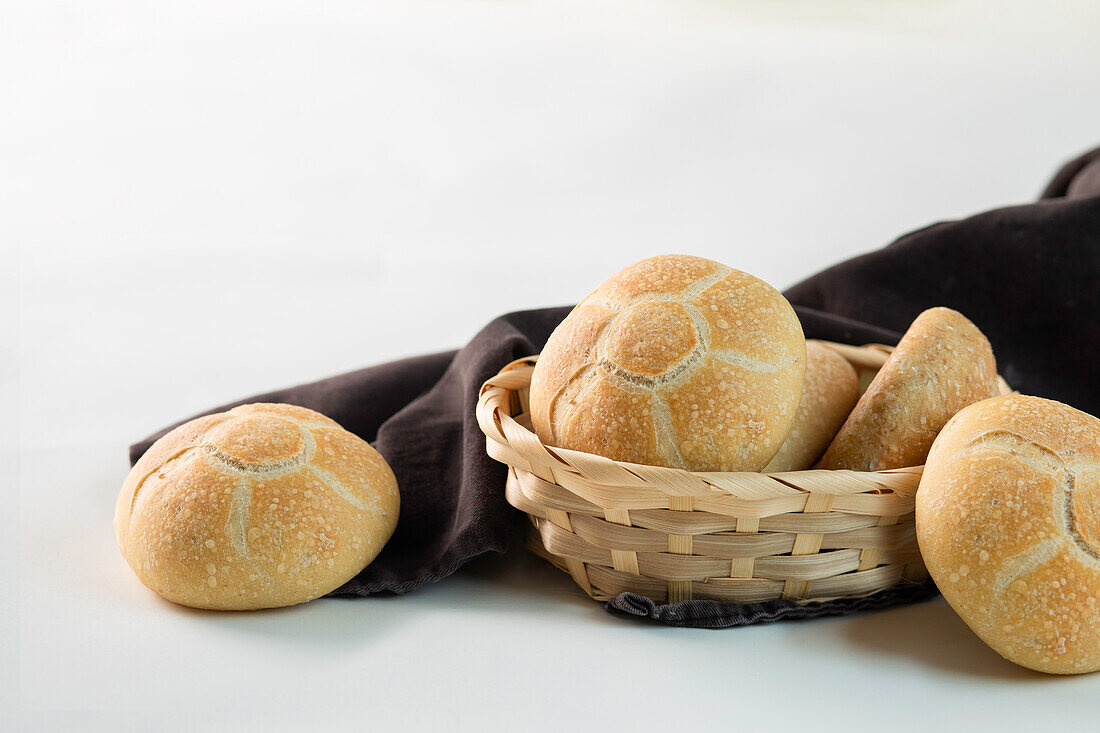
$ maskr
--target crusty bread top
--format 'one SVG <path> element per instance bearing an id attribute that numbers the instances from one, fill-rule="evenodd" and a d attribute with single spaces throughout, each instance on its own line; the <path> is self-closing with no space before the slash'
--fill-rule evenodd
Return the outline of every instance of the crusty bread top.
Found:
<path id="1" fill-rule="evenodd" d="M 116 507 L 115 524 L 121 551 L 142 582 L 171 601 L 202 608 L 239 609 L 288 605 L 322 595 L 348 580 L 375 556 L 393 531 L 400 503 L 395 477 L 383 458 L 366 443 L 325 416 L 305 408 L 281 404 L 253 404 L 190 421 L 159 439 L 137 462 L 124 483 Z"/>
<path id="2" fill-rule="evenodd" d="M 1100 420 L 1058 402 L 1030 396 L 1009 395 L 986 400 L 960 411 L 941 432 L 930 453 L 917 495 L 916 518 L 919 544 L 928 569 L 949 603 L 981 638 L 1002 655 L 1022 665 L 1045 672 L 1072 673 L 1100 669 Z"/>
<path id="3" fill-rule="evenodd" d="M 800 324 L 789 303 L 775 289 L 756 278 L 710 260 L 682 255 L 665 255 L 644 260 L 619 271 L 583 300 L 551 335 L 534 369 L 530 394 L 532 421 L 543 443 L 607 456 L 616 460 L 697 470 L 758 470 L 776 453 L 795 415 L 805 367 L 805 345 Z"/>
<path id="4" fill-rule="evenodd" d="M 923 464 L 937 433 L 952 416 L 966 406 L 998 394 L 996 363 L 988 340 L 975 325 L 957 311 L 940 307 L 926 310 L 916 318 L 859 401 L 818 464 L 818 468 L 875 471 Z"/>

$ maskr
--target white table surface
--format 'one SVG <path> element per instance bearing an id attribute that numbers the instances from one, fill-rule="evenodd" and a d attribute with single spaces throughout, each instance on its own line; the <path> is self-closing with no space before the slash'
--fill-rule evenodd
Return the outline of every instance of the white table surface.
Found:
<path id="1" fill-rule="evenodd" d="M 129 442 L 183 416 L 241 396 L 407 355 L 459 346 L 498 312 L 572 302 L 617 268 L 647 255 L 677 250 L 720 259 L 781 286 L 931 221 L 1032 199 L 1059 162 L 1100 141 L 1100 14 L 1095 3 L 1030 3 L 860 1 L 424 2 L 1 2 L 0 7 L 0 445 L 5 508 L 0 515 L 0 729 L 339 729 L 583 730 L 625 725 L 710 730 L 942 730 L 1094 727 L 1100 677 L 1051 678 L 1013 667 L 982 645 L 941 600 L 862 616 L 714 632 L 664 628 L 611 617 L 560 573 L 523 552 L 476 562 L 452 578 L 400 598 L 319 601 L 286 610 L 234 615 L 193 612 L 160 600 L 137 582 L 115 548 L 111 517 Z"/>

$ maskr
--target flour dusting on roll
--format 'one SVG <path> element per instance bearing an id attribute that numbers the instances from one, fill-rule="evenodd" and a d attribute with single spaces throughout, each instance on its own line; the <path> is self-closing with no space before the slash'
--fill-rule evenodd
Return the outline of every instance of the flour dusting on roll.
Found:
<path id="1" fill-rule="evenodd" d="M 818 469 L 877 471 L 923 464 L 936 435 L 953 415 L 966 406 L 999 394 L 995 360 L 988 340 L 980 330 L 962 314 L 948 308 L 938 307 L 926 310 L 915 319 L 896 348 L 883 365 L 841 428 L 819 463 Z"/>
<path id="2" fill-rule="evenodd" d="M 811 468 L 820 458 L 859 398 L 859 379 L 856 371 L 849 361 L 832 349 L 819 342 L 807 341 L 807 364 L 802 394 L 796 417 L 779 451 L 763 470 L 767 473 L 805 470 Z"/>
<path id="3" fill-rule="evenodd" d="M 583 300 L 551 335 L 533 372 L 530 394 L 532 421 L 542 443 L 592 453 L 622 461 L 702 471 L 757 471 L 767 464 L 781 446 L 798 408 L 806 362 L 805 338 L 794 310 L 778 291 L 755 277 L 710 260 L 684 255 L 665 255 L 642 260 L 614 275 Z"/>
<path id="4" fill-rule="evenodd" d="M 928 570 L 950 605 L 990 647 L 1013 662 L 1042 672 L 1066 674 L 1100 670 L 1100 420 L 1058 402 L 1031 396 L 1009 395 L 979 402 L 956 415 L 941 432 L 929 455 L 916 497 L 916 520 L 919 545 Z"/>
<path id="5" fill-rule="evenodd" d="M 392 470 L 371 446 L 330 419 L 307 408 L 281 404 L 252 404 L 190 421 L 157 440 L 134 466 L 121 489 L 116 508 L 115 527 L 121 552 L 143 584 L 173 602 L 200 608 L 230 610 L 254 609 L 298 604 L 330 592 L 352 578 L 378 554 L 396 526 L 399 508 L 398 486 Z"/>

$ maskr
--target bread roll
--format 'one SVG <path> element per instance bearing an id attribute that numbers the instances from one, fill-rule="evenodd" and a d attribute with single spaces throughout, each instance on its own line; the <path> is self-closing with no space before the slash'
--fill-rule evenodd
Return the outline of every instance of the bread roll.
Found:
<path id="1" fill-rule="evenodd" d="M 328 593 L 352 578 L 376 556 L 395 529 L 399 508 L 398 484 L 388 464 L 371 446 L 330 419 L 312 410 L 284 404 L 252 404 L 190 421 L 157 440 L 133 467 L 120 492 L 115 515 L 115 527 L 121 552 L 142 583 L 170 601 L 203 609 L 244 610 L 297 604 Z"/>
<path id="2" fill-rule="evenodd" d="M 778 450 L 797 412 L 806 360 L 806 348 L 801 326 L 791 306 L 778 291 L 756 278 L 713 261 L 684 255 L 666 255 L 639 261 L 609 278 L 575 308 L 551 335 L 533 371 L 530 394 L 532 421 L 540 440 L 547 444 L 606 456 L 614 460 L 702 471 L 758 471 Z"/>
<path id="3" fill-rule="evenodd" d="M 805 470 L 812 467 L 822 455 L 859 398 L 859 380 L 856 370 L 842 355 L 818 342 L 808 340 L 806 370 L 801 398 L 794 422 L 778 452 L 764 469 L 765 473 Z"/>
<path id="4" fill-rule="evenodd" d="M 966 406 L 999 394 L 996 366 L 989 342 L 977 327 L 961 314 L 951 309 L 939 307 L 924 311 L 914 321 L 861 398 L 820 461 L 818 468 L 876 471 L 922 464 L 938 432 L 953 415 Z"/>
<path id="5" fill-rule="evenodd" d="M 978 636 L 1002 656 L 1018 664 L 1043 672 L 1064 674 L 1094 671 L 1100 668 L 1100 420 L 1057 402 L 1030 396 L 1010 395 L 984 401 L 963 410 L 945 426 L 930 452 L 916 498 L 916 523 L 919 546 L 928 570 L 948 602 Z"/>

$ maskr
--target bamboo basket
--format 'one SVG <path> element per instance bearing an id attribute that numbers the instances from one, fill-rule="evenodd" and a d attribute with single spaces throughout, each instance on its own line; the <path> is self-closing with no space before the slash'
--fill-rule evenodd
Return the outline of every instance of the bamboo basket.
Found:
<path id="1" fill-rule="evenodd" d="M 475 412 L 491 458 L 508 465 L 506 500 L 529 516 L 528 547 L 569 574 L 593 599 L 604 600 L 627 591 L 670 603 L 691 599 L 756 602 L 779 598 L 805 601 L 868 595 L 901 584 L 927 580 L 915 537 L 914 500 L 923 466 L 875 472 L 812 470 L 770 474 L 742 472 L 701 472 L 618 462 L 596 455 L 543 445 L 531 428 L 527 394 L 536 356 L 513 361 L 483 385 Z M 855 366 L 864 389 L 893 348 L 876 344 L 858 347 L 821 341 Z M 1010 391 L 1001 379 L 1001 392 Z"/>

